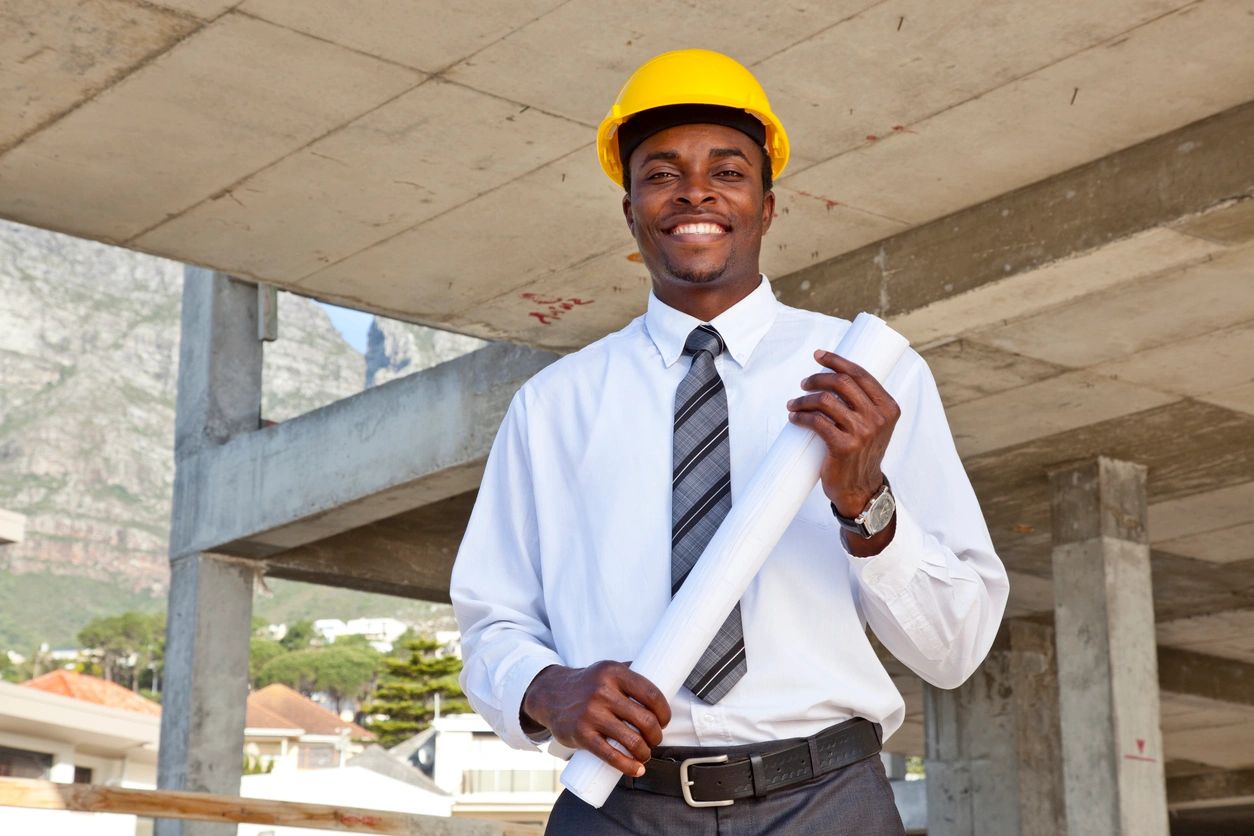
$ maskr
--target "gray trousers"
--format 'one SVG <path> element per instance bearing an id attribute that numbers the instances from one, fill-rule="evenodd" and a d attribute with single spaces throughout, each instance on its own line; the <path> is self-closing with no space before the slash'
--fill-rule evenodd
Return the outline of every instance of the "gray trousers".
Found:
<path id="1" fill-rule="evenodd" d="M 565 790 L 558 799 L 549 818 L 545 836 L 727 836 L 903 836 L 904 830 L 880 757 L 873 756 L 804 783 L 760 798 L 741 799 L 726 807 L 690 808 L 683 799 L 619 787 L 599 810 Z M 658 747 L 655 757 L 687 757 L 698 750 L 676 747 Z M 719 749 L 733 756 L 763 749 L 760 744 Z"/>

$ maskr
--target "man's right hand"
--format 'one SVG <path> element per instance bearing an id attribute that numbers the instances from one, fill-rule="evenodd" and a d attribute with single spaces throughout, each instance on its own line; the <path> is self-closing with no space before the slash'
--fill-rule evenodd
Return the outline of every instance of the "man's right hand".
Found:
<path id="1" fill-rule="evenodd" d="M 528 687 L 523 702 L 523 716 L 548 729 L 555 740 L 568 747 L 587 750 L 628 776 L 641 776 L 652 749 L 661 743 L 663 729 L 672 718 L 668 701 L 652 683 L 621 662 L 603 661 L 584 668 L 569 668 L 555 664 L 541 671 Z M 610 740 L 619 742 L 630 756 L 611 745 Z"/>

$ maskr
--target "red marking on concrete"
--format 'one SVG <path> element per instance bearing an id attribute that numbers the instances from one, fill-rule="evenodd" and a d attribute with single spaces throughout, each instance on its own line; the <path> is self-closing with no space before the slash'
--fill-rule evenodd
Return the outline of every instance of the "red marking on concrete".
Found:
<path id="1" fill-rule="evenodd" d="M 874 134 L 866 134 L 866 140 L 873 142 L 878 141 L 879 137 Z"/>
<path id="2" fill-rule="evenodd" d="M 1144 754 L 1145 743 L 1145 739 L 1137 739 L 1136 742 L 1139 754 Z"/>
<path id="3" fill-rule="evenodd" d="M 839 201 L 832 200 L 825 197 L 801 190 L 796 190 L 797 194 L 824 202 L 828 211 L 830 212 L 832 208 L 840 205 Z"/>
<path id="4" fill-rule="evenodd" d="M 915 134 L 918 133 L 910 129 L 903 125 L 894 125 L 892 129 L 894 132 L 903 133 Z"/>
<path id="5" fill-rule="evenodd" d="M 1157 759 L 1151 757 L 1135 755 L 1129 753 L 1124 755 L 1124 758 L 1130 760 L 1148 762 L 1152 763 L 1157 762 Z"/>
<path id="6" fill-rule="evenodd" d="M 370 815 L 359 815 L 353 814 L 337 813 L 337 818 L 340 823 L 350 825 L 378 826 L 383 824 L 383 818 L 378 816 Z"/>
<path id="7" fill-rule="evenodd" d="M 545 310 L 531 311 L 527 315 L 536 318 L 542 325 L 549 325 L 561 318 L 565 313 L 571 311 L 577 306 L 592 304 L 595 300 L 588 299 L 555 297 L 549 298 L 533 292 L 524 292 L 519 295 L 524 300 L 543 307 Z"/>

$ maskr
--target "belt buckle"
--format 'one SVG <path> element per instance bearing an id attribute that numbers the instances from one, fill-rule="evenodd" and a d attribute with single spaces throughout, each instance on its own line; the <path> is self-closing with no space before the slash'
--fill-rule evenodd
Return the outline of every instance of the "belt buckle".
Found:
<path id="1" fill-rule="evenodd" d="M 729 757 L 725 754 L 724 755 L 688 758 L 681 761 L 679 768 L 681 790 L 683 798 L 688 805 L 695 808 L 728 806 L 734 804 L 734 799 L 707 801 L 699 801 L 694 799 L 690 789 L 694 782 L 689 779 L 689 768 L 694 765 L 703 764 L 726 763 Z"/>

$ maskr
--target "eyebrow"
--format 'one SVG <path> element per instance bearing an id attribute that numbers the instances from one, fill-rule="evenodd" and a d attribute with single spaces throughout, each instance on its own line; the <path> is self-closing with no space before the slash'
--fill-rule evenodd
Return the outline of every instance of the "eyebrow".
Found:
<path id="1" fill-rule="evenodd" d="M 665 160 L 670 161 L 677 160 L 679 156 L 678 152 L 674 151 L 657 151 L 647 155 L 641 163 L 647 163 L 656 160 Z"/>
<path id="2" fill-rule="evenodd" d="M 709 157 L 711 160 L 729 157 L 738 157 L 748 162 L 747 156 L 740 150 L 736 148 L 712 148 L 709 153 Z"/>

